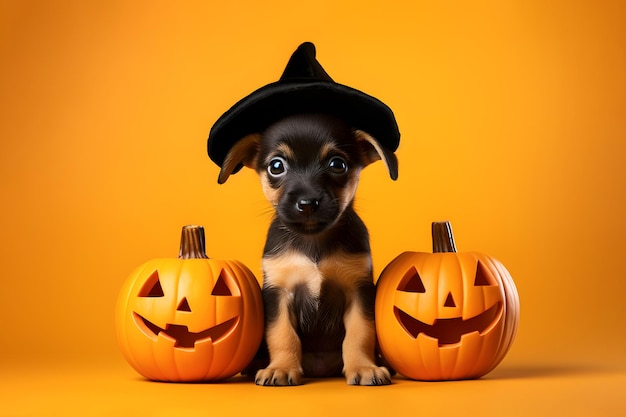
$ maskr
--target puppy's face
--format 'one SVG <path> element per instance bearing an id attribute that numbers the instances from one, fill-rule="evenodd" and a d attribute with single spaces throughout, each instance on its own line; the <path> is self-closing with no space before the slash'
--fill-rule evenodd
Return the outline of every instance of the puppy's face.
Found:
<path id="1" fill-rule="evenodd" d="M 331 116 L 314 114 L 303 114 L 285 118 L 273 124 L 262 133 L 245 137 L 232 148 L 223 164 L 218 182 L 223 183 L 239 165 L 243 164 L 256 170 L 260 177 L 265 196 L 275 209 L 277 216 L 285 226 L 294 232 L 302 234 L 316 234 L 333 226 L 354 198 L 361 169 L 375 160 L 382 159 L 386 164 L 393 180 L 397 177 L 397 161 L 394 154 L 381 148 L 373 138 L 364 132 L 353 130 L 341 120 Z"/>
<path id="2" fill-rule="evenodd" d="M 353 199 L 357 187 L 359 174 L 362 167 L 361 154 L 354 134 L 344 123 L 337 119 L 319 115 L 301 115 L 284 119 L 271 126 L 265 131 L 260 144 L 256 170 L 260 176 L 264 192 L 267 198 L 274 207 L 277 215 L 283 224 L 292 231 L 303 234 L 318 233 L 333 225 Z"/>

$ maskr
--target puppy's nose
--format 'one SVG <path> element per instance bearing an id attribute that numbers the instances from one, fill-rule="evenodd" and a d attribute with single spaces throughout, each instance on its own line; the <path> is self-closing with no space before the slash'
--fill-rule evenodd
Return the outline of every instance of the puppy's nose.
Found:
<path id="1" fill-rule="evenodd" d="M 296 203 L 296 207 L 299 213 L 304 216 L 308 217 L 319 208 L 319 200 L 313 199 L 303 198 Z"/>

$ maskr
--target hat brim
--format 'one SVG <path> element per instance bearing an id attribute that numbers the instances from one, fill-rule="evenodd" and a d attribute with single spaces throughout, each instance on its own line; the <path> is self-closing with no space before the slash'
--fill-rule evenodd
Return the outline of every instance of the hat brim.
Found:
<path id="1" fill-rule="evenodd" d="M 303 113 L 321 113 L 330 114 L 340 118 L 352 127 L 366 132 L 375 138 L 383 146 L 393 152 L 399 145 L 400 135 L 397 123 L 391 109 L 378 99 L 350 87 L 330 81 L 304 81 L 279 81 L 260 88 L 238 102 L 219 118 L 210 130 L 208 141 L 208 153 L 211 160 L 221 167 L 231 147 L 242 138 L 250 134 L 263 132 L 268 126 L 286 116 Z"/>

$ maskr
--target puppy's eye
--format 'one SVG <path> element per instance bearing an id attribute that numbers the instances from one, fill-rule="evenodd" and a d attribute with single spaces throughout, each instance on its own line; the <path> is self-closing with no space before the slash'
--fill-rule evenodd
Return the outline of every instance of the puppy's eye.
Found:
<path id="1" fill-rule="evenodd" d="M 329 167 L 330 171 L 334 174 L 343 174 L 347 172 L 348 168 L 347 164 L 343 158 L 339 157 L 333 157 L 329 162 Z"/>
<path id="2" fill-rule="evenodd" d="M 277 178 L 282 176 L 286 173 L 287 169 L 286 161 L 282 158 L 278 157 L 274 157 L 268 165 L 268 172 L 270 176 Z"/>

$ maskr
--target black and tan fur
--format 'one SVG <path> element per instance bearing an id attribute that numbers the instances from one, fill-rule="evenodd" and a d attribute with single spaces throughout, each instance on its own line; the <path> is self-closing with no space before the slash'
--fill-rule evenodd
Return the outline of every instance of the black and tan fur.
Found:
<path id="1" fill-rule="evenodd" d="M 397 178 L 397 161 L 395 155 L 382 147 L 368 133 L 353 130 L 338 118 L 319 114 L 304 114 L 285 118 L 273 124 L 262 133 L 247 136 L 234 145 L 227 156 L 219 176 L 219 183 L 223 182 L 242 165 L 255 169 L 260 177 L 264 193 L 276 212 L 269 229 L 263 255 L 263 295 L 266 318 L 266 343 L 269 354 L 269 365 L 256 373 L 255 382 L 260 385 L 301 385 L 303 377 L 330 376 L 344 374 L 348 384 L 363 385 L 390 384 L 390 372 L 375 362 L 374 288 L 368 231 L 352 207 L 361 169 L 373 162 L 382 158 L 393 180 Z"/>

